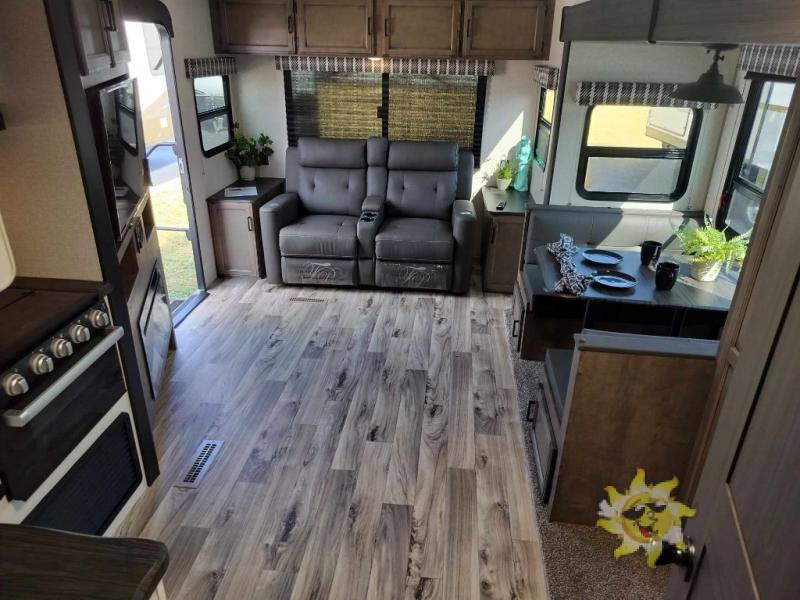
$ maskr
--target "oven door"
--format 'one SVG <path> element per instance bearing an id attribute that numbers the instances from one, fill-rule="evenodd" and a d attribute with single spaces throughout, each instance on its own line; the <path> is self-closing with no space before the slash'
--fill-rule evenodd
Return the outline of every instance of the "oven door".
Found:
<path id="1" fill-rule="evenodd" d="M 126 390 L 115 343 L 123 336 L 123 329 L 118 326 L 101 331 L 96 331 L 92 340 L 74 357 L 71 365 L 34 396 L 21 399 L 19 404 L 5 410 L 0 421 L 0 477 L 6 485 L 6 495 L 11 500 L 27 500 L 52 472 L 124 394 Z"/>

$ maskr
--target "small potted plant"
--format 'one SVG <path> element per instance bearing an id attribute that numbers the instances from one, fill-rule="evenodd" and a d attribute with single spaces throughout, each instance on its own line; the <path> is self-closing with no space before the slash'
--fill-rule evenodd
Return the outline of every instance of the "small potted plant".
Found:
<path id="1" fill-rule="evenodd" d="M 674 231 L 682 247 L 683 253 L 688 256 L 691 263 L 691 275 L 694 279 L 706 282 L 715 280 L 718 276 L 723 265 L 727 272 L 734 263 L 740 265 L 745 257 L 750 239 L 751 231 L 729 238 L 725 231 L 715 228 L 710 218 L 706 215 L 704 226 L 694 229 L 690 229 L 684 226 Z"/>
<path id="2" fill-rule="evenodd" d="M 238 168 L 240 178 L 245 181 L 251 181 L 255 179 L 255 170 L 257 166 L 268 164 L 269 156 L 273 153 L 272 140 L 262 132 L 257 139 L 244 135 L 240 130 L 239 123 L 234 123 L 234 135 L 231 147 L 225 152 L 225 156 Z"/>
<path id="3" fill-rule="evenodd" d="M 510 161 L 505 159 L 500 161 L 496 170 L 495 175 L 497 183 L 497 188 L 502 191 L 505 191 L 510 185 L 516 174 L 516 170 Z"/>

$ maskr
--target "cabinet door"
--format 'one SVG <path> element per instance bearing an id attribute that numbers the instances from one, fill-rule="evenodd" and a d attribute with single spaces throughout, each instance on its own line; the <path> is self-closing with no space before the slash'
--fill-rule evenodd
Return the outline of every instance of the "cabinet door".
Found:
<path id="1" fill-rule="evenodd" d="M 107 21 L 110 49 L 112 57 L 112 67 L 127 63 L 130 59 L 130 54 L 124 24 L 124 19 L 121 4 L 121 0 L 99 0 L 107 16 Z"/>
<path id="2" fill-rule="evenodd" d="M 258 258 L 252 207 L 249 203 L 235 202 L 218 202 L 210 205 L 210 212 L 217 269 L 220 274 L 232 276 L 258 276 Z"/>
<path id="3" fill-rule="evenodd" d="M 489 227 L 489 235 L 484 262 L 484 291 L 511 293 L 513 289 L 519 267 L 523 225 L 523 217 L 493 217 Z"/>
<path id="4" fill-rule="evenodd" d="M 216 0 L 216 14 L 212 12 L 219 51 L 234 53 L 274 54 L 295 53 L 295 20 L 292 0 Z"/>
<path id="5" fill-rule="evenodd" d="M 77 34 L 79 47 L 78 53 L 81 64 L 81 71 L 84 76 L 109 68 L 111 64 L 111 58 L 108 34 L 106 28 L 107 12 L 99 0 L 71 0 L 71 4 L 75 29 Z"/>
<path id="6" fill-rule="evenodd" d="M 459 47 L 459 31 L 461 12 L 461 2 L 457 0 L 383 0 L 383 54 L 392 56 L 453 57 L 458 55 Z"/>
<path id="7" fill-rule="evenodd" d="M 297 0 L 298 40 L 298 53 L 307 55 L 328 54 L 342 54 L 369 55 L 373 53 L 373 0 Z"/>
<path id="8" fill-rule="evenodd" d="M 465 22 L 463 42 L 463 54 L 467 57 L 473 57 L 517 59 L 545 59 L 548 52 L 546 31 L 550 22 L 547 7 L 549 2 L 544 0 L 465 0 Z"/>

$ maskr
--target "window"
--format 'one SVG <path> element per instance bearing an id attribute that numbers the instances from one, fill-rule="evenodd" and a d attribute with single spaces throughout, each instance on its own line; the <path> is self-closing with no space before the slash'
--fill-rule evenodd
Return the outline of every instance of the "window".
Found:
<path id="1" fill-rule="evenodd" d="M 136 127 L 136 93 L 134 85 L 130 83 L 114 91 L 120 140 L 122 141 L 124 147 L 131 153 L 136 155 L 138 151 L 138 137 Z"/>
<path id="2" fill-rule="evenodd" d="M 752 228 L 767 184 L 794 89 L 794 83 L 782 80 L 754 79 L 751 84 L 732 160 L 719 217 L 719 226 L 726 226 L 737 233 L 742 233 Z"/>
<path id="3" fill-rule="evenodd" d="M 287 126 L 289 145 L 296 145 L 298 137 L 363 138 L 382 135 L 391 139 L 445 141 L 457 141 L 462 150 L 471 151 L 479 162 L 486 83 L 486 77 L 474 75 L 423 75 L 376 73 L 335 73 L 286 70 L 284 74 L 287 114 Z"/>
<path id="4" fill-rule="evenodd" d="M 550 141 L 555 102 L 555 91 L 551 89 L 542 88 L 540 95 L 537 128 L 534 143 L 534 158 L 537 163 L 543 170 L 546 166 Z"/>
<path id="5" fill-rule="evenodd" d="M 669 202 L 681 198 L 687 189 L 696 142 L 702 119 L 702 111 L 696 109 L 669 107 L 598 105 L 589 108 L 578 172 L 577 190 L 582 197 L 593 200 L 616 201 L 636 200 Z"/>
<path id="6" fill-rule="evenodd" d="M 227 76 L 210 76 L 193 79 L 195 102 L 201 141 L 201 145 L 204 156 L 209 157 L 223 151 L 229 147 L 232 138 L 233 122 L 231 110 L 229 86 Z"/>

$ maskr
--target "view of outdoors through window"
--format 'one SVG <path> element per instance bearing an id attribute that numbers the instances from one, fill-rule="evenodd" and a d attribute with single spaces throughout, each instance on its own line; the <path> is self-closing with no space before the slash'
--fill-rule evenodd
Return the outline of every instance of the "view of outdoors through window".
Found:
<path id="1" fill-rule="evenodd" d="M 585 196 L 591 198 L 599 194 L 648 195 L 666 199 L 682 193 L 681 188 L 686 185 L 681 176 L 687 169 L 690 156 L 689 147 L 697 115 L 692 109 L 669 107 L 624 106 L 598 105 L 591 109 L 583 154 L 582 169 L 579 178 Z"/>
<path id="2" fill-rule="evenodd" d="M 743 117 L 743 129 L 739 143 L 744 144 L 744 152 L 741 156 L 740 164 L 736 164 L 729 193 L 730 197 L 725 223 L 733 230 L 740 233 L 749 230 L 755 222 L 758 210 L 770 173 L 779 141 L 785 122 L 794 87 L 794 83 L 771 81 L 753 81 L 751 93 L 759 95 L 757 104 L 751 104 L 751 112 Z"/>
<path id="3" fill-rule="evenodd" d="M 225 78 L 221 76 L 212 76 L 193 79 L 194 91 L 197 113 L 200 126 L 202 147 L 204 152 L 209 153 L 226 144 L 232 138 L 230 108 Z"/>

